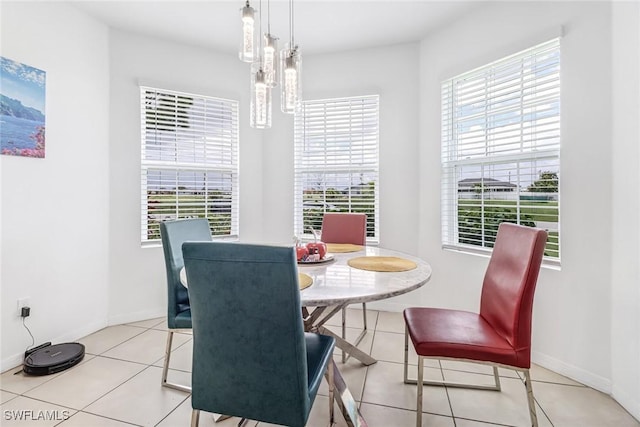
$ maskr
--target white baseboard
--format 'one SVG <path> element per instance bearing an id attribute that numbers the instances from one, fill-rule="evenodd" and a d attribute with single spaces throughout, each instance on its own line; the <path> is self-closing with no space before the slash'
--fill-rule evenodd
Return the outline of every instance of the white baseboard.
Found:
<path id="1" fill-rule="evenodd" d="M 66 342 L 72 342 L 91 334 L 105 327 L 166 316 L 166 309 L 154 309 L 133 313 L 129 313 L 125 315 L 114 316 L 107 319 L 91 323 L 82 327 L 54 338 L 43 338 L 41 343 L 36 343 L 36 345 L 49 341 L 55 344 Z M 0 361 L 0 373 L 18 367 L 23 363 L 24 355 L 24 351 L 5 358 Z"/>
<path id="2" fill-rule="evenodd" d="M 626 390 L 622 390 L 614 385 L 611 394 L 613 398 L 635 418 L 640 422 L 640 402 L 638 401 L 638 397 L 628 393 Z"/>
<path id="3" fill-rule="evenodd" d="M 141 311 L 132 313 L 120 314 L 121 315 L 112 316 L 108 318 L 108 325 L 111 326 L 141 321 L 156 318 L 162 317 L 166 317 L 167 313 L 166 306 L 165 308 L 161 308 Z"/>
<path id="4" fill-rule="evenodd" d="M 39 345 L 49 341 L 53 344 L 56 344 L 75 341 L 99 330 L 107 326 L 106 320 L 101 320 L 85 325 L 82 327 L 54 338 L 45 338 L 39 343 L 35 345 Z M 0 361 L 0 373 L 20 366 L 23 362 L 24 356 L 24 352 L 20 352 L 20 353 L 10 356 Z"/>
<path id="5" fill-rule="evenodd" d="M 612 385 L 611 380 L 592 373 L 583 369 L 536 351 L 531 352 L 532 362 L 537 364 L 552 371 L 565 376 L 606 394 L 611 396 Z"/>

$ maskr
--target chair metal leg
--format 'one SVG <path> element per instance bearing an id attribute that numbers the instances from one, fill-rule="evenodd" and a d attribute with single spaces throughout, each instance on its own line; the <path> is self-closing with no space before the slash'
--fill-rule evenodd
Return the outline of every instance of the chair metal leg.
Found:
<path id="1" fill-rule="evenodd" d="M 194 409 L 192 410 L 191 423 L 191 427 L 198 427 L 199 423 L 200 410 Z"/>
<path id="2" fill-rule="evenodd" d="M 366 332 L 367 328 L 367 318 L 366 314 L 367 310 L 366 307 L 366 303 L 362 303 L 363 313 L 363 328 Z"/>
<path id="3" fill-rule="evenodd" d="M 417 395 L 417 402 L 416 427 L 422 427 L 422 417 L 423 395 L 423 385 L 424 363 L 424 359 L 422 356 L 418 356 L 418 362 Z"/>
<path id="4" fill-rule="evenodd" d="M 182 385 L 168 382 L 167 379 L 170 360 L 172 346 L 172 342 L 174 331 L 170 330 L 168 331 L 167 342 L 165 352 L 161 384 L 162 386 L 190 393 L 192 388 Z"/>
<path id="5" fill-rule="evenodd" d="M 501 391 L 501 386 L 498 368 L 497 366 L 493 366 L 494 379 L 495 385 L 495 391 Z"/>
<path id="6" fill-rule="evenodd" d="M 525 384 L 527 395 L 529 409 L 531 422 L 532 427 L 538 427 L 537 414 L 536 416 L 535 401 L 532 386 L 529 369 L 527 369 L 522 372 L 524 372 L 525 380 Z"/>
<path id="7" fill-rule="evenodd" d="M 341 332 L 342 332 L 341 336 L 345 341 L 346 339 L 346 306 L 342 308 L 342 315 Z M 345 363 L 347 358 L 346 353 L 343 349 L 342 351 L 342 363 Z"/>
<path id="8" fill-rule="evenodd" d="M 411 384 L 411 383 L 408 378 L 408 329 L 405 324 L 405 333 L 404 354 L 404 383 L 407 384 Z"/>
<path id="9" fill-rule="evenodd" d="M 162 380 L 161 383 L 164 387 L 167 383 L 168 368 L 170 359 L 171 350 L 173 334 L 173 331 L 169 330 L 168 333 L 166 346 L 164 360 L 162 376 Z"/>
<path id="10" fill-rule="evenodd" d="M 362 340 L 367 332 L 366 306 L 366 303 L 362 303 L 363 311 L 363 329 L 352 345 L 357 346 Z M 342 307 L 342 338 L 346 341 L 346 307 Z M 346 363 L 350 356 L 346 354 L 344 350 L 342 352 L 342 363 Z"/>
<path id="11" fill-rule="evenodd" d="M 333 426 L 334 422 L 334 402 L 335 396 L 334 373 L 334 364 L 329 362 L 327 369 L 327 378 L 329 391 L 329 405 L 330 425 Z"/>

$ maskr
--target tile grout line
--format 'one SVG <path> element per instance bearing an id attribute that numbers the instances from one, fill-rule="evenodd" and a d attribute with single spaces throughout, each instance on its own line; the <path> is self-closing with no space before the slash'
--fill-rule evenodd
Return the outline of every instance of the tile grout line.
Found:
<path id="1" fill-rule="evenodd" d="M 190 398 L 191 394 L 190 392 L 178 405 L 176 405 L 174 409 L 173 409 L 167 414 L 157 423 L 153 426 L 157 426 L 159 425 L 165 420 L 173 413 Z"/>
<path id="2" fill-rule="evenodd" d="M 143 329 L 141 332 L 122 341 L 98 354 L 90 353 L 85 353 L 88 354 L 92 354 L 95 356 L 100 356 L 109 351 L 120 345 L 121 345 L 141 335 L 150 329 L 146 328 L 148 329 L 143 328 L 139 328 L 139 329 Z M 97 331 L 93 333 L 96 333 L 100 331 Z M 116 326 L 121 326 L 119 325 L 113 325 Z"/>
<path id="3" fill-rule="evenodd" d="M 131 423 L 121 420 L 114 418 L 96 414 L 90 412 L 78 410 L 76 413 L 69 417 L 69 419 L 70 419 L 79 414 L 82 413 L 94 416 L 101 418 L 112 420 L 117 422 L 136 427 L 145 427 L 140 425 Z M 57 424 L 56 423 L 56 427 L 61 425 L 68 420 L 64 420 Z"/>
<path id="4" fill-rule="evenodd" d="M 445 386 L 444 386 L 445 394 L 446 394 L 449 407 L 454 425 L 454 427 L 458 426 L 457 425 L 453 408 L 451 401 L 451 398 L 449 394 L 449 387 Z M 441 377 L 441 381 L 445 381 L 445 378 L 442 366 L 441 360 L 438 359 L 438 364 L 440 372 Z"/>

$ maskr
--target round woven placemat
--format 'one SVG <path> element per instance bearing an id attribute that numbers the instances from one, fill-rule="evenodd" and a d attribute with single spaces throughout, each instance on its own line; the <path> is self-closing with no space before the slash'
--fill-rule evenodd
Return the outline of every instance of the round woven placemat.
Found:
<path id="1" fill-rule="evenodd" d="M 348 260 L 348 265 L 354 268 L 364 270 L 380 272 L 398 272 L 411 270 L 416 268 L 417 266 L 414 262 L 406 259 L 395 257 L 373 256 L 367 256 L 365 257 L 359 257 Z"/>
<path id="2" fill-rule="evenodd" d="M 306 274 L 302 273 L 298 273 L 299 281 L 299 286 L 300 290 L 306 289 L 308 287 L 312 285 L 313 281 L 312 277 Z"/>
<path id="3" fill-rule="evenodd" d="M 357 252 L 363 249 L 363 246 L 346 243 L 347 244 L 339 243 L 327 243 L 327 252 L 332 253 L 342 253 Z"/>

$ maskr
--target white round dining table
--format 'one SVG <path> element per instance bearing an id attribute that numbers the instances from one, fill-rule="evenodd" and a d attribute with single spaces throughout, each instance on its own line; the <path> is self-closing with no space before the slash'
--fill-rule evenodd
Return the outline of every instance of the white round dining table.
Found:
<path id="1" fill-rule="evenodd" d="M 424 285 L 431 279 L 432 268 L 426 261 L 402 252 L 371 246 L 367 246 L 356 252 L 331 254 L 334 260 L 315 264 L 298 264 L 299 272 L 309 275 L 313 281 L 311 286 L 301 291 L 301 301 L 305 314 L 305 329 L 332 336 L 336 339 L 336 345 L 348 355 L 357 359 L 367 366 L 377 362 L 374 358 L 359 349 L 357 345 L 364 335 L 364 330 L 353 344 L 323 326 L 330 318 L 350 304 L 364 303 L 386 299 L 407 293 L 417 289 Z M 411 261 L 416 264 L 416 268 L 410 270 L 397 272 L 384 272 L 363 270 L 349 266 L 348 260 L 364 256 L 395 257 Z"/>
<path id="2" fill-rule="evenodd" d="M 402 252 L 371 246 L 364 246 L 361 251 L 345 253 L 332 253 L 329 261 L 317 263 L 298 263 L 298 271 L 312 277 L 312 284 L 300 292 L 304 314 L 305 330 L 332 336 L 336 339 L 336 345 L 346 353 L 367 365 L 374 364 L 376 360 L 356 347 L 358 341 L 362 338 L 362 334 L 354 345 L 326 328 L 324 324 L 337 313 L 350 304 L 371 302 L 390 298 L 407 293 L 419 288 L 428 282 L 432 273 L 431 267 L 426 261 Z M 416 263 L 416 268 L 410 270 L 397 272 L 383 272 L 363 270 L 352 267 L 347 263 L 350 259 L 365 256 L 396 257 Z M 180 272 L 180 278 L 183 285 L 188 286 L 184 267 Z"/>

